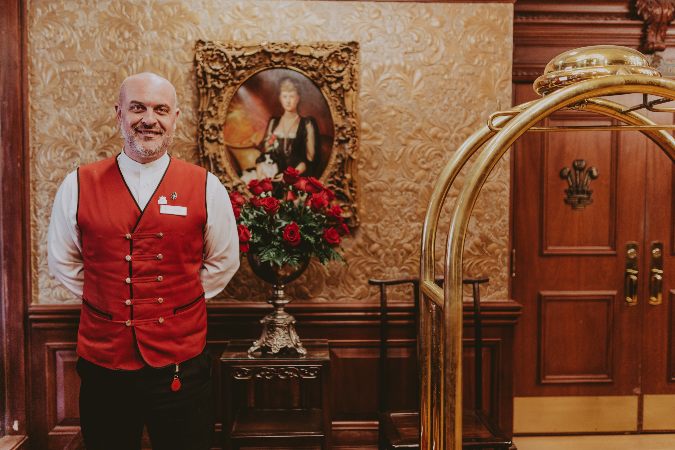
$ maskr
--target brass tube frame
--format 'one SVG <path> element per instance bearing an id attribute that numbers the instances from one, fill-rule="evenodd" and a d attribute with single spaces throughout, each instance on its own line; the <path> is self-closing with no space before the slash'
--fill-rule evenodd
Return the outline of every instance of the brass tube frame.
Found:
<path id="1" fill-rule="evenodd" d="M 499 160 L 517 139 L 541 120 L 563 108 L 572 106 L 593 111 L 631 125 L 648 126 L 640 131 L 660 146 L 670 159 L 675 161 L 675 139 L 662 129 L 658 131 L 653 127 L 654 123 L 640 114 L 626 110 L 626 106 L 599 97 L 632 93 L 650 94 L 673 100 L 675 96 L 675 80 L 636 75 L 618 75 L 580 82 L 561 89 L 537 100 L 513 108 L 520 113 L 512 117 L 504 116 L 494 117 L 494 123 L 502 127 L 498 132 L 485 126 L 469 137 L 455 153 L 444 169 L 435 186 L 425 218 L 422 234 L 420 270 L 420 327 L 419 331 L 420 383 L 420 442 L 422 450 L 461 450 L 462 446 L 462 346 L 462 252 L 470 216 L 478 196 L 487 178 Z M 443 298 L 441 303 L 439 288 L 430 285 L 434 283 L 435 240 L 441 211 L 450 188 L 469 159 L 484 146 L 483 150 L 472 166 L 453 209 L 446 249 Z M 441 324 L 435 319 L 439 309 L 443 315 Z"/>

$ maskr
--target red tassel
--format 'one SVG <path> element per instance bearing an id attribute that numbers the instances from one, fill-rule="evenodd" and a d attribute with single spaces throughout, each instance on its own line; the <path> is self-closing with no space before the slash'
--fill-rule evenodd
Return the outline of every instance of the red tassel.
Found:
<path id="1" fill-rule="evenodd" d="M 175 374 L 171 383 L 171 391 L 176 392 L 180 390 L 182 385 L 180 380 L 177 374 L 176 375 Z"/>
<path id="2" fill-rule="evenodd" d="M 176 392 L 181 389 L 182 384 L 179 377 L 179 365 L 177 362 L 175 365 L 175 372 L 170 387 L 172 392 Z"/>

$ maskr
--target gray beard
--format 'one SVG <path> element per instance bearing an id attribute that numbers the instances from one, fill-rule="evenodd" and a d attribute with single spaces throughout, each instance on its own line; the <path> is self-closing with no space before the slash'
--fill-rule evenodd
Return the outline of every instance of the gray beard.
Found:
<path id="1" fill-rule="evenodd" d="M 147 148 L 137 139 L 133 133 L 127 133 L 124 127 L 120 127 L 121 134 L 125 142 L 125 146 L 132 152 L 140 156 L 145 159 L 160 155 L 167 151 L 173 140 L 173 133 L 166 133 L 163 135 L 161 143 L 155 148 Z"/>

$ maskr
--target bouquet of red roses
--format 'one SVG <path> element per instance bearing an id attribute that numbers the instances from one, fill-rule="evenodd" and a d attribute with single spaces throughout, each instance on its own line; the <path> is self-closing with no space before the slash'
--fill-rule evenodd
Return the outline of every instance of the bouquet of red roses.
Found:
<path id="1" fill-rule="evenodd" d="M 241 253 L 255 254 L 261 262 L 268 262 L 280 267 L 284 265 L 296 266 L 314 256 L 325 265 L 329 260 L 342 259 L 337 250 L 343 236 L 350 232 L 344 221 L 341 207 L 334 203 L 335 194 L 314 177 L 302 177 L 296 169 L 290 167 L 285 170 L 281 179 L 252 180 L 247 186 L 252 195 L 248 198 L 237 192 L 231 193 L 230 197 L 237 222 Z"/>

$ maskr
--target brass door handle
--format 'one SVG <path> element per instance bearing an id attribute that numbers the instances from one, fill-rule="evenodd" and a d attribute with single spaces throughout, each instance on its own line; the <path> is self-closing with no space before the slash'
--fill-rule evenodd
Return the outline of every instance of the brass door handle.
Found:
<path id="1" fill-rule="evenodd" d="M 660 305 L 662 301 L 663 271 L 663 243 L 656 241 L 651 244 L 651 256 L 649 290 L 650 294 L 649 303 L 651 305 Z"/>
<path id="2" fill-rule="evenodd" d="M 635 242 L 630 242 L 626 244 L 626 265 L 624 279 L 625 302 L 630 306 L 635 306 L 638 302 L 638 277 L 639 273 L 638 268 L 638 244 Z"/>

